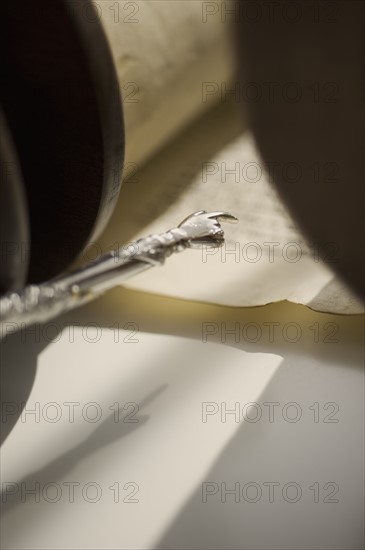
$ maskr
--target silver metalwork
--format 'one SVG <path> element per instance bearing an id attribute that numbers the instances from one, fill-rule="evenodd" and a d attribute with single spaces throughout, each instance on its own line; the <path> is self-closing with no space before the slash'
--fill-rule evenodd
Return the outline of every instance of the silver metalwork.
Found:
<path id="1" fill-rule="evenodd" d="M 106 291 L 136 274 L 157 265 L 163 265 L 166 259 L 175 252 L 180 252 L 188 248 L 197 248 L 204 244 L 211 246 L 218 247 L 224 243 L 224 233 L 220 225 L 219 221 L 236 222 L 236 218 L 230 214 L 223 212 L 211 212 L 199 211 L 186 218 L 178 227 L 158 235 L 153 235 L 140 239 L 129 245 L 107 254 L 97 261 L 81 269 L 40 285 L 31 285 L 19 292 L 11 292 L 0 298 L 0 339 L 6 332 L 4 325 L 13 323 L 13 331 L 37 322 L 42 323 L 70 310 L 80 306 L 98 297 Z"/>

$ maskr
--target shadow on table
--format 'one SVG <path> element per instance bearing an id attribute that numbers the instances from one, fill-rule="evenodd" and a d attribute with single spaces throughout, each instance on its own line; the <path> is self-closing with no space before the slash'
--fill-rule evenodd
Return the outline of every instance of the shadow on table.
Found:
<path id="1" fill-rule="evenodd" d="M 75 447 L 69 450 L 44 467 L 16 483 L 3 483 L 2 501 L 0 507 L 2 516 L 9 512 L 12 508 L 25 502 L 22 491 L 22 486 L 29 490 L 38 487 L 42 488 L 49 483 L 55 483 L 62 478 L 81 461 L 95 453 L 102 448 L 105 447 L 139 429 L 148 421 L 149 415 L 139 415 L 134 416 L 133 422 L 117 422 L 115 419 L 117 410 L 115 411 L 82 442 Z M 167 387 L 163 385 L 158 388 L 139 403 L 139 410 L 144 408 L 158 397 Z M 121 416 L 124 408 L 120 408 Z"/>

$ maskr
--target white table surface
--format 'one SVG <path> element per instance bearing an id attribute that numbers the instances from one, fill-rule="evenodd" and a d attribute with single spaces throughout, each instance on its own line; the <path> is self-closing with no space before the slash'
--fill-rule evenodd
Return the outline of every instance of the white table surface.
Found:
<path id="1" fill-rule="evenodd" d="M 42 329 L 37 343 L 37 335 L 22 333 L 5 343 L 7 361 L 13 356 L 26 370 L 28 363 L 38 362 L 37 377 L 25 411 L 1 449 L 1 462 L 3 495 L 1 540 L 3 549 L 146 549 L 150 548 L 191 549 L 295 549 L 352 549 L 363 548 L 364 398 L 362 316 L 336 316 L 316 313 L 304 307 L 285 303 L 244 310 L 197 304 L 117 289 L 102 299 Z M 222 344 L 222 322 L 230 329 L 239 327 L 238 343 L 232 333 Z M 202 323 L 217 334 L 202 342 Z M 256 343 L 249 342 L 259 330 L 263 333 Z M 224 408 L 237 410 L 237 414 L 224 414 Z M 290 342 L 299 326 L 298 342 Z M 49 342 L 58 328 L 60 332 L 54 343 Z M 238 491 L 224 496 L 224 488 Z M 25 492 L 36 488 L 37 496 Z"/>

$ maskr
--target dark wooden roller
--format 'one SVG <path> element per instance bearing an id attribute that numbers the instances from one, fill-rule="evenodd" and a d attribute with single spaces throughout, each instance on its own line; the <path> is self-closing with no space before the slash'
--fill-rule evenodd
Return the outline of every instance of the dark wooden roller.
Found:
<path id="1" fill-rule="evenodd" d="M 59 274 L 67 268 L 88 242 L 106 223 L 118 196 L 124 157 L 124 132 L 118 83 L 108 45 L 98 17 L 92 17 L 94 8 L 88 0 L 80 2 L 68 2 L 64 0 L 40 0 L 20 3 L 10 0 L 3 2 L 0 28 L 2 57 L 0 99 L 19 160 L 25 186 L 29 213 L 31 248 L 28 282 L 39 282 Z"/>
<path id="2" fill-rule="evenodd" d="M 280 166 L 276 171 L 275 182 L 297 221 L 321 252 L 322 256 L 364 300 L 365 296 L 364 246 L 365 242 L 364 206 L 365 150 L 365 110 L 364 106 L 365 84 L 364 72 L 365 60 L 365 3 L 357 0 L 313 1 L 306 0 L 269 2 L 258 0 L 253 8 L 251 2 L 236 2 L 237 39 L 240 47 L 239 59 L 242 87 L 251 85 L 259 94 L 255 100 L 245 102 L 246 110 L 262 156 L 266 163 Z M 302 177 L 295 183 L 291 182 L 282 168 L 294 162 L 302 171 Z M 269 97 L 267 91 L 270 84 L 275 95 Z"/>

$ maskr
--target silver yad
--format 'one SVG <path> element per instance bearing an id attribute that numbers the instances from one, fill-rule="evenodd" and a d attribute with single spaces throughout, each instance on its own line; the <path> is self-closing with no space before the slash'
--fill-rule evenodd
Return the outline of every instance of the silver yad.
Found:
<path id="1" fill-rule="evenodd" d="M 18 292 L 9 292 L 0 298 L 0 339 L 7 331 L 11 323 L 12 332 L 37 322 L 42 323 L 93 300 L 116 285 L 121 283 L 133 276 L 155 266 L 162 265 L 168 257 L 177 252 L 181 252 L 188 248 L 197 248 L 204 244 L 209 246 L 218 247 L 224 243 L 224 234 L 219 221 L 236 222 L 236 218 L 230 214 L 218 211 L 208 213 L 204 211 L 198 211 L 181 222 L 178 227 L 161 234 L 151 235 L 105 255 L 99 260 L 71 273 L 39 285 L 31 285 Z"/>

